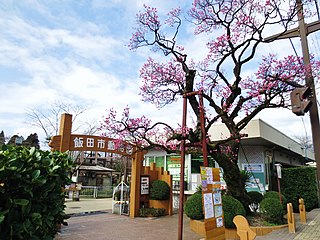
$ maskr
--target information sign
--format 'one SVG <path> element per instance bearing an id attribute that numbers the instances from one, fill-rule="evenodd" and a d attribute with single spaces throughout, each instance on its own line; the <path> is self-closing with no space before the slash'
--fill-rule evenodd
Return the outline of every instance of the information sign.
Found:
<path id="1" fill-rule="evenodd" d="M 149 176 L 141 176 L 141 195 L 148 195 L 149 193 Z"/>

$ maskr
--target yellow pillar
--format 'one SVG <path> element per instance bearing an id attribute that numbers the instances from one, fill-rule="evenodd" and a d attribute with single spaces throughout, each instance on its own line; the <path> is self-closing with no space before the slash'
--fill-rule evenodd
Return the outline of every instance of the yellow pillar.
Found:
<path id="1" fill-rule="evenodd" d="M 304 201 L 304 199 L 300 198 L 299 201 L 299 209 L 300 217 L 300 221 L 302 224 L 306 224 L 307 220 L 306 219 L 306 211 Z"/>
<path id="2" fill-rule="evenodd" d="M 288 227 L 289 233 L 295 233 L 296 231 L 295 217 L 293 212 L 292 203 L 288 203 L 287 206 L 287 215 Z"/>

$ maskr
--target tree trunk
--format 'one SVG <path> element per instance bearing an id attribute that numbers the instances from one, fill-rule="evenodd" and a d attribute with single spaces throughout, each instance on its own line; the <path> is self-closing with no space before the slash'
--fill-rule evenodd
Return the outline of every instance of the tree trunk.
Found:
<path id="1" fill-rule="evenodd" d="M 218 162 L 219 166 L 223 169 L 223 177 L 225 181 L 227 186 L 227 190 L 226 192 L 227 194 L 232 196 L 238 200 L 242 203 L 247 213 L 251 212 L 249 207 L 250 199 L 248 195 L 245 187 L 245 183 L 242 180 L 241 173 L 237 163 L 237 158 L 232 160 L 232 158 L 236 158 L 234 156 L 230 157 L 231 154 L 216 154 L 213 158 Z M 239 154 L 235 154 L 236 156 Z"/>

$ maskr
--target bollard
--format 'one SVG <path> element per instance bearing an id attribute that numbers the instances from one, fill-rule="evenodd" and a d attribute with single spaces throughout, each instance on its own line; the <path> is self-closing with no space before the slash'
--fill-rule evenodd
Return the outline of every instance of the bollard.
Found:
<path id="1" fill-rule="evenodd" d="M 296 228 L 295 219 L 292 206 L 292 203 L 288 203 L 287 206 L 287 215 L 288 227 L 289 233 L 294 233 L 296 232 Z"/>
<path id="2" fill-rule="evenodd" d="M 305 199 L 301 198 L 299 200 L 299 209 L 300 217 L 300 221 L 302 224 L 306 224 L 307 220 L 306 219 L 306 211 L 305 207 L 304 200 Z"/>

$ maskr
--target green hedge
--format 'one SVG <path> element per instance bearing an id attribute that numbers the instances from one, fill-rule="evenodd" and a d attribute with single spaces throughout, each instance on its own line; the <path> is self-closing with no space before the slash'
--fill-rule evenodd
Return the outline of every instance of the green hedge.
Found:
<path id="1" fill-rule="evenodd" d="M 0 239 L 53 239 L 57 231 L 57 225 L 63 223 L 67 217 L 64 212 L 64 194 L 61 188 L 69 182 L 67 174 L 72 165 L 72 161 L 66 154 L 55 152 L 36 150 L 35 148 L 17 147 L 10 147 L 3 145 L 0 151 Z"/>
<path id="2" fill-rule="evenodd" d="M 186 215 L 190 218 L 195 220 L 199 220 L 204 218 L 202 203 L 202 193 L 200 192 L 198 192 L 194 194 L 187 199 L 184 206 L 184 211 Z"/>
<path id="3" fill-rule="evenodd" d="M 297 212 L 299 211 L 299 199 L 301 196 L 304 200 L 307 212 L 311 210 L 318 207 L 318 201 L 316 181 L 316 168 L 310 167 L 298 167 L 296 168 L 290 168 L 282 169 L 282 177 L 280 182 L 281 186 L 281 191 L 286 197 L 288 202 L 292 203 L 294 211 Z"/>
<path id="4" fill-rule="evenodd" d="M 264 194 L 263 199 L 269 198 L 273 198 L 279 201 L 280 202 L 279 192 L 273 191 L 269 191 Z M 287 198 L 282 194 L 281 193 L 282 206 L 284 211 L 286 212 L 287 210 Z"/>
<path id="5" fill-rule="evenodd" d="M 165 209 L 163 208 L 140 208 L 139 211 L 139 216 L 142 217 L 151 217 L 149 216 L 156 217 L 165 216 Z"/>
<path id="6" fill-rule="evenodd" d="M 151 184 L 150 195 L 150 199 L 157 200 L 166 200 L 170 199 L 170 187 L 167 182 L 166 182 L 162 180 L 154 180 Z"/>
<path id="7" fill-rule="evenodd" d="M 261 215 L 265 221 L 266 221 L 273 224 L 283 224 L 283 216 L 285 212 L 283 208 L 283 206 L 277 198 L 267 197 L 268 198 L 264 198 L 260 203 L 260 209 Z"/>
<path id="8" fill-rule="evenodd" d="M 228 195 L 223 195 L 222 198 L 223 207 L 225 226 L 228 228 L 236 228 L 236 227 L 233 222 L 233 218 L 237 215 L 239 215 L 246 216 L 246 212 L 244 207 L 239 200 L 238 200 L 233 197 Z"/>

